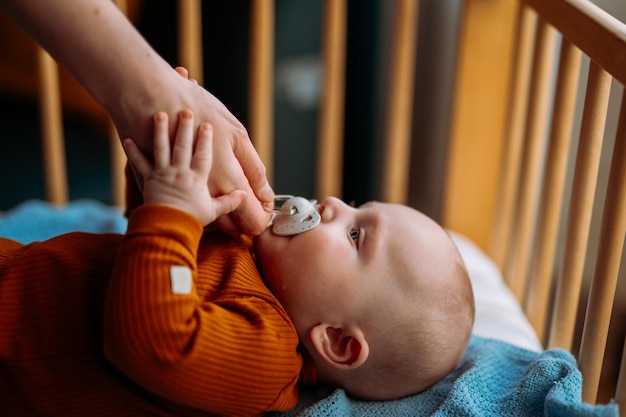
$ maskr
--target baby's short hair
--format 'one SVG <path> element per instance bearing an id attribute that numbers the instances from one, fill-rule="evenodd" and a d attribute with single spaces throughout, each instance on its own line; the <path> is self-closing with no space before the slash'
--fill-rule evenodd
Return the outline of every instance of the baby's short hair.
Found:
<path id="1" fill-rule="evenodd" d="M 399 307 L 395 308 L 395 313 L 385 317 L 388 321 L 385 334 L 374 337 L 370 340 L 370 363 L 355 371 L 350 380 L 345 381 L 344 388 L 351 394 L 362 399 L 371 400 L 385 400 L 394 399 L 421 392 L 442 379 L 457 366 L 461 360 L 469 342 L 474 320 L 475 310 L 473 292 L 466 268 L 457 250 L 457 256 L 451 269 L 450 285 L 440 291 L 434 291 L 438 295 L 427 294 L 428 304 L 416 305 L 406 309 Z"/>

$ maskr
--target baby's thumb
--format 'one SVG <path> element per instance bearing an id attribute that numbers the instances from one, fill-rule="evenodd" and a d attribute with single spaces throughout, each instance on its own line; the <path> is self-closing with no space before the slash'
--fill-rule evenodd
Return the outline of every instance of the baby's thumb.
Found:
<path id="1" fill-rule="evenodd" d="M 223 215 L 229 214 L 238 208 L 243 201 L 247 196 L 246 192 L 242 190 L 235 190 L 230 193 L 214 198 L 215 210 L 215 217 L 217 218 Z"/>

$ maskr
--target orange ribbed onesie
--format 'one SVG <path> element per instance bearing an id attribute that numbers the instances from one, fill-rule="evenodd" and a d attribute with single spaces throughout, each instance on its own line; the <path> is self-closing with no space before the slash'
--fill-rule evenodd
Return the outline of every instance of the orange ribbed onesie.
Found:
<path id="1" fill-rule="evenodd" d="M 223 415 L 250 415 L 269 410 L 288 410 L 297 404 L 297 385 L 303 374 L 314 375 L 309 365 L 304 373 L 295 329 L 281 305 L 264 285 L 247 246 L 242 240 L 228 237 L 218 232 L 205 232 L 195 218 L 179 210 L 162 206 L 142 206 L 132 212 L 126 236 L 73 233 L 26 245 L 0 238 L 0 416 L 33 415 L 89 416 L 200 415 L 200 409 Z"/>

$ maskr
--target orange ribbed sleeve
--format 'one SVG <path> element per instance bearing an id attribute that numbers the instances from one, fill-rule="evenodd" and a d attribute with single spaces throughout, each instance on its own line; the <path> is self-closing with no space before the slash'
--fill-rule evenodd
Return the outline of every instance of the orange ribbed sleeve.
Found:
<path id="1" fill-rule="evenodd" d="M 218 232 L 205 233 L 197 220 L 186 213 L 169 207 L 146 205 L 134 210 L 129 220 L 128 231 L 119 248 L 113 274 L 106 297 L 104 319 L 104 346 L 106 356 L 125 374 L 144 388 L 173 402 L 224 415 L 249 415 L 270 410 L 288 410 L 297 404 L 297 385 L 303 360 L 296 352 L 298 342 L 295 330 L 282 307 L 264 285 L 248 249 L 241 240 L 227 237 Z M 188 291 L 172 288 L 172 266 L 188 268 L 191 273 L 192 284 Z"/>

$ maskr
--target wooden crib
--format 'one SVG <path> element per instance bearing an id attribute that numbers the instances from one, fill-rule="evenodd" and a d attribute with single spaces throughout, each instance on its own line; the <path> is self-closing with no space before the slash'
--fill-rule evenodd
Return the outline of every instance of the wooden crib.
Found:
<path id="1" fill-rule="evenodd" d="M 496 261 L 545 347 L 562 347 L 576 354 L 583 377 L 583 400 L 592 403 L 613 398 L 626 404 L 626 364 L 618 372 L 626 325 L 626 294 L 616 293 L 620 272 L 626 229 L 626 103 L 623 98 L 614 134 L 607 120 L 612 84 L 621 96 L 626 82 L 626 26 L 587 0 L 464 0 L 461 9 L 445 179 L 441 187 L 444 206 L 439 216 L 443 225 L 466 236 L 478 244 Z M 413 132 L 418 16 L 418 0 L 395 0 L 394 4 L 385 123 L 382 136 L 380 201 L 409 203 L 410 149 L 416 139 Z M 322 59 L 323 86 L 319 112 L 315 196 L 343 195 L 342 182 L 348 1 L 344 0 L 323 1 Z M 274 161 L 274 0 L 251 0 L 249 106 L 247 128 L 271 178 Z M 67 178 L 64 167 L 60 100 L 55 65 L 45 53 L 40 53 L 42 113 L 48 199 L 60 205 L 68 201 Z M 183 0 L 179 2 L 179 63 L 189 69 L 191 77 L 203 81 L 201 1 Z M 112 137 L 114 204 L 122 206 L 124 157 L 116 137 Z M 577 122 L 578 91 L 585 90 L 581 122 Z"/>
<path id="2" fill-rule="evenodd" d="M 491 255 L 501 267 L 511 288 L 520 300 L 538 335 L 544 336 L 545 347 L 578 348 L 578 360 L 583 376 L 583 400 L 590 402 L 596 401 L 623 249 L 626 223 L 626 144 L 626 109 L 622 90 L 626 82 L 626 26 L 587 1 L 544 0 L 513 2 L 467 2 L 462 45 L 460 50 L 457 93 L 447 189 L 445 225 L 468 234 L 485 233 L 473 237 L 488 246 Z M 620 86 L 622 102 L 614 138 L 605 139 L 611 144 L 602 149 L 612 82 Z M 580 129 L 574 130 L 574 118 L 582 55 L 590 59 Z M 485 199 L 476 198 L 476 186 L 467 183 L 475 169 L 490 164 L 492 170 L 477 177 L 494 188 L 485 188 Z M 624 297 L 616 303 L 615 328 L 621 343 L 624 334 L 623 321 Z M 504 156 L 499 162 L 488 161 L 471 149 L 493 147 Z M 482 46 L 492 35 L 485 30 L 502 29 L 502 43 L 488 50 Z M 598 180 L 602 152 L 611 156 L 609 179 Z M 586 264 L 595 266 L 586 300 L 581 294 Z M 586 310 L 582 335 L 575 334 L 579 299 Z M 625 369 L 622 365 L 616 398 L 623 402 L 625 393 Z M 591 225 L 601 223 L 598 247 L 590 245 Z M 607 357 L 605 371 L 615 375 L 620 359 Z M 593 203 L 599 189 L 606 194 L 603 205 Z M 488 213 L 489 227 L 479 225 L 480 213 Z M 495 115 L 492 126 L 484 126 L 486 114 Z M 468 161 L 468 155 L 477 155 L 478 160 Z M 485 107 L 472 104 L 484 100 Z M 569 200 L 563 198 L 569 186 Z M 487 178 L 498 178 L 497 185 Z M 489 192 L 499 196 L 491 200 Z M 483 98 L 475 95 L 487 91 Z M 572 180 L 566 180 L 573 169 Z"/>

